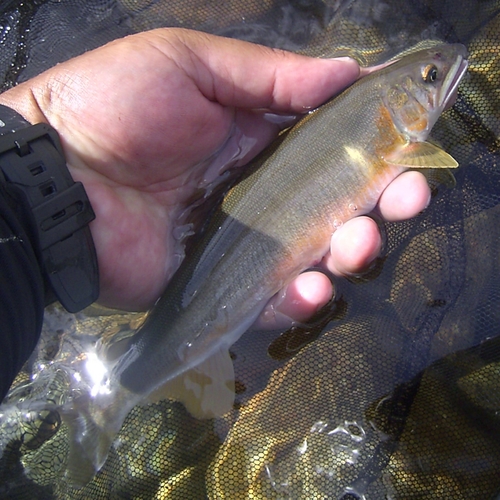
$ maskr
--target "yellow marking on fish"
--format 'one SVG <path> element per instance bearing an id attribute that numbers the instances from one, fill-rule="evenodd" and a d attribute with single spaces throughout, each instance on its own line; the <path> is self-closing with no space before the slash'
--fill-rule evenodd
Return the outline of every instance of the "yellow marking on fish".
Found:
<path id="1" fill-rule="evenodd" d="M 367 168 L 369 164 L 368 159 L 367 161 L 366 154 L 361 149 L 349 146 L 343 146 L 346 151 L 348 155 L 355 164 L 359 165 L 359 166 Z"/>
<path id="2" fill-rule="evenodd" d="M 400 116 L 404 122 L 406 127 L 409 131 L 418 132 L 422 132 L 427 129 L 428 125 L 427 114 L 425 108 L 421 104 L 416 101 L 413 101 L 413 106 L 409 106 L 404 109 Z"/>
<path id="3" fill-rule="evenodd" d="M 376 125 L 379 132 L 377 135 L 378 136 L 378 140 L 375 146 L 375 154 L 382 160 L 395 151 L 405 146 L 408 142 L 407 138 L 395 127 L 392 117 L 386 106 L 381 106 L 379 109 L 379 116 L 376 120 Z M 381 161 L 381 163 L 378 170 L 385 168 L 387 164 L 385 161 Z"/>

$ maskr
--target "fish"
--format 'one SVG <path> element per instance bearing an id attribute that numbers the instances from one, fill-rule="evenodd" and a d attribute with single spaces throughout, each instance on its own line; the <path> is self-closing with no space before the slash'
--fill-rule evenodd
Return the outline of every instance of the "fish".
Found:
<path id="1" fill-rule="evenodd" d="M 362 78 L 336 97 L 306 115 L 248 167 L 245 176 L 228 191 L 193 250 L 188 254 L 125 351 L 113 364 L 98 391 L 72 400 L 72 409 L 62 416 L 70 430 L 71 439 L 66 476 L 71 485 L 85 484 L 103 465 L 113 441 L 129 411 L 137 404 L 165 397 L 181 400 L 192 414 L 201 418 L 217 417 L 231 409 L 234 397 L 234 374 L 229 349 L 253 324 L 270 298 L 328 251 L 332 234 L 346 221 L 372 211 L 383 191 L 392 180 L 407 169 L 446 169 L 458 167 L 456 160 L 428 139 L 431 130 L 443 111 L 452 105 L 459 84 L 467 69 L 467 49 L 461 44 L 437 43 L 432 47 L 397 56 L 394 61 Z"/>

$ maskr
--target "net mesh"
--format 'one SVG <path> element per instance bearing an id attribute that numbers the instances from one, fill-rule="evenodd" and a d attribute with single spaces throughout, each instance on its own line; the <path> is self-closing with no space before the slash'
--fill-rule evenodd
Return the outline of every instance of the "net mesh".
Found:
<path id="1" fill-rule="evenodd" d="M 244 335 L 232 348 L 238 392 L 234 411 L 217 420 L 195 421 L 179 403 L 168 401 L 134 408 L 127 418 L 100 473 L 83 489 L 70 490 L 64 479 L 69 436 L 56 407 L 64 403 L 66 382 L 64 372 L 54 371 L 42 385 L 32 383 L 29 372 L 35 361 L 78 363 L 83 339 L 102 337 L 108 341 L 130 335 L 138 318 L 133 315 L 111 315 L 93 310 L 71 316 L 54 307 L 47 312 L 42 340 L 31 362 L 16 380 L 9 401 L 33 400 L 30 412 L 0 411 L 3 454 L 0 459 L 0 494 L 1 498 L 184 499 L 282 499 L 367 498 L 489 499 L 500 496 L 500 257 L 500 179 L 499 150 L 500 116 L 500 5 L 497 0 L 346 1 L 338 0 L 87 0 L 9 0 L 0 6 L 0 70 L 4 90 L 66 59 L 123 35 L 161 26 L 183 26 L 315 55 L 354 55 L 364 64 L 375 64 L 420 41 L 431 38 L 463 43 L 468 46 L 470 67 L 455 106 L 435 125 L 433 137 L 461 163 L 454 189 L 436 187 L 430 207 L 413 220 L 385 225 L 387 249 L 370 279 L 337 282 L 337 299 L 308 326 L 283 332 L 254 332 Z"/>

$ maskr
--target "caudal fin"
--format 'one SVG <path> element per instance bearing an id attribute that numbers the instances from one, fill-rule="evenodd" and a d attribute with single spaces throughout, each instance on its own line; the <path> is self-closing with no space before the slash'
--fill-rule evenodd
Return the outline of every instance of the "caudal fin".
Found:
<path id="1" fill-rule="evenodd" d="M 63 419 L 69 430 L 69 452 L 66 472 L 65 476 L 70 486 L 76 488 L 84 487 L 104 465 L 113 442 L 130 410 L 137 404 L 143 400 L 143 396 L 131 392 L 118 384 L 110 394 L 100 394 L 96 397 L 84 396 L 72 401 L 71 408 L 63 413 Z M 234 401 L 234 373 L 233 364 L 227 349 L 222 349 L 194 368 L 165 383 L 146 398 L 151 402 L 163 399 L 172 399 L 183 402 L 190 414 L 198 418 L 211 418 L 218 417 L 226 413 L 232 408 Z"/>
<path id="2" fill-rule="evenodd" d="M 113 442 L 121 427 L 128 413 L 137 401 L 132 397 L 126 400 L 119 395 L 110 396 L 106 395 L 98 398 L 83 397 L 73 402 L 71 409 L 63 412 L 63 420 L 67 425 L 69 433 L 69 450 L 65 477 L 70 487 L 80 488 L 86 485 L 104 465 Z"/>

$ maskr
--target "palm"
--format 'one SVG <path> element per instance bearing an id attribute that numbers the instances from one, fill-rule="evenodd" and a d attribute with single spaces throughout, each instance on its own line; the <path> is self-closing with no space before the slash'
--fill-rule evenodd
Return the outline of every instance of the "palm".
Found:
<path id="1" fill-rule="evenodd" d="M 242 145 L 238 143 L 239 131 L 255 139 L 245 157 L 258 152 L 278 128 L 262 119 L 262 115 L 220 104 L 211 93 L 213 82 L 207 69 L 190 64 L 193 54 L 184 43 L 176 43 L 174 57 L 158 49 L 161 39 L 149 37 L 118 42 L 100 51 L 65 64 L 65 92 L 58 94 L 57 106 L 64 110 L 64 119 L 58 129 L 66 147 L 68 162 L 74 169 L 74 177 L 83 181 L 97 216 L 93 233 L 96 245 L 99 249 L 102 290 L 101 298 L 111 305 L 146 307 L 157 298 L 172 271 L 174 246 L 173 233 L 178 215 L 184 210 L 207 175 L 215 176 L 218 172 L 217 158 L 226 158 Z M 188 61 L 185 69 L 177 61 Z M 197 83 L 189 72 L 196 72 Z M 220 160 L 220 166 L 227 162 Z"/>
<path id="2" fill-rule="evenodd" d="M 101 227 L 92 233 L 99 249 L 102 290 L 111 290 L 112 297 L 103 296 L 108 304 L 123 305 L 123 301 L 140 308 L 151 304 L 160 293 L 172 269 L 174 245 L 173 235 L 177 219 L 206 178 L 208 166 L 213 177 L 215 151 L 220 158 L 230 156 L 238 137 L 228 138 L 237 128 L 256 139 L 249 154 L 255 154 L 276 131 L 276 127 L 262 119 L 262 115 L 222 105 L 215 101 L 215 96 L 203 94 L 203 81 L 195 83 L 188 71 L 199 71 L 194 67 L 180 68 L 178 63 L 153 45 L 154 39 L 146 38 L 140 40 L 134 39 L 133 50 L 121 40 L 117 54 L 116 45 L 101 51 L 99 59 L 87 57 L 88 67 L 79 58 L 66 64 L 65 73 L 70 75 L 65 92 L 58 96 L 58 105 L 64 109 L 64 121 L 58 129 L 66 147 L 69 164 L 74 168 L 74 176 L 84 183 L 97 216 L 95 224 Z M 190 60 L 189 48 L 179 43 L 178 50 L 186 50 L 180 60 Z M 200 79 L 206 78 L 206 89 L 210 87 L 209 72 Z M 98 74 L 98 85 L 93 84 Z"/>

